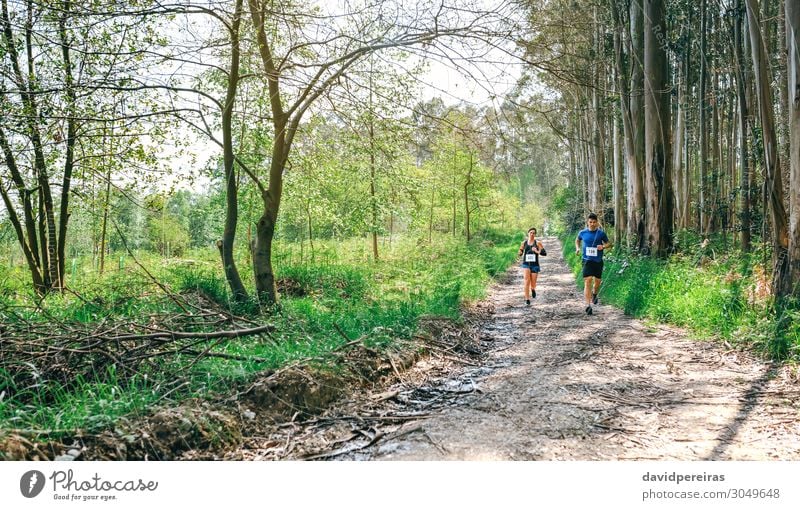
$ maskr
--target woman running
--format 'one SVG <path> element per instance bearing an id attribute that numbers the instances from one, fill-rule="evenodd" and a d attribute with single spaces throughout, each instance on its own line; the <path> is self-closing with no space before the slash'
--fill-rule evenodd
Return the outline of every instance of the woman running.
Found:
<path id="1" fill-rule="evenodd" d="M 536 297 L 536 284 L 540 270 L 539 258 L 546 254 L 545 250 L 541 242 L 535 239 L 537 231 L 532 226 L 527 233 L 527 239 L 523 241 L 517 254 L 522 257 L 522 265 L 524 276 L 524 296 L 527 306 L 531 304 L 530 299 Z"/>

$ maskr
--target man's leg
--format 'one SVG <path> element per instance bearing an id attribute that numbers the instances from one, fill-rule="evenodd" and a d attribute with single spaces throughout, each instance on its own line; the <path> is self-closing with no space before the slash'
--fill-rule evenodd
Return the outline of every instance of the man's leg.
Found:
<path id="1" fill-rule="evenodd" d="M 592 296 L 592 303 L 596 305 L 598 301 L 597 296 L 599 292 L 601 284 L 602 273 L 603 269 L 603 264 L 601 261 L 596 268 L 596 274 L 594 274 L 594 284 Z"/>
<path id="2" fill-rule="evenodd" d="M 584 289 L 585 301 L 587 305 L 591 305 L 592 295 L 592 281 L 593 277 L 584 277 Z"/>
<path id="3" fill-rule="evenodd" d="M 584 294 L 586 305 L 585 311 L 587 315 L 592 315 L 592 308 L 591 304 L 592 298 L 592 281 L 593 277 L 584 277 Z"/>

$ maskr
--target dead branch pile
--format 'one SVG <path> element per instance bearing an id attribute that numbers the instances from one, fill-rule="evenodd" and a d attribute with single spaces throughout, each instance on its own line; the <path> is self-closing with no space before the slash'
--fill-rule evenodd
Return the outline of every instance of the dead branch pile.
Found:
<path id="1" fill-rule="evenodd" d="M 163 359 L 180 355 L 190 359 L 181 365 L 184 370 L 207 356 L 239 360 L 238 356 L 220 352 L 219 348 L 232 339 L 248 337 L 268 338 L 274 329 L 272 325 L 257 324 L 247 319 L 235 316 L 206 302 L 203 306 L 187 307 L 187 312 L 148 315 L 135 321 L 105 318 L 87 323 L 63 320 L 49 315 L 42 309 L 27 313 L 8 307 L 0 309 L 0 361 L 6 398 L 21 395 L 44 384 L 53 384 L 68 387 L 78 380 L 96 380 L 113 370 L 123 381 L 137 374 L 144 375 Z M 248 356 L 248 361 L 260 361 Z M 36 321 L 25 317 L 37 316 Z"/>

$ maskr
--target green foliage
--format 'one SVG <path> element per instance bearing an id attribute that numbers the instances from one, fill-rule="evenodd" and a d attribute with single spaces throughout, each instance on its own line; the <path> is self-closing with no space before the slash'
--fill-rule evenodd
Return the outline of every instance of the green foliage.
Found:
<path id="1" fill-rule="evenodd" d="M 111 425 L 121 416 L 136 412 L 159 401 L 162 390 L 159 382 L 155 384 L 137 375 L 127 378 L 120 377 L 112 367 L 103 374 L 97 374 L 90 379 L 79 376 L 68 386 L 42 383 L 28 388 L 19 389 L 8 385 L 12 380 L 0 371 L 0 391 L 13 392 L 14 398 L 0 400 L 0 420 L 3 429 L 23 428 L 41 431 L 45 435 L 56 435 L 73 431 L 77 429 L 94 430 Z"/>
<path id="2" fill-rule="evenodd" d="M 583 226 L 585 221 L 578 191 L 573 187 L 566 186 L 556 189 L 551 202 L 551 213 L 550 217 L 555 220 L 554 228 L 556 233 L 561 234 L 568 232 L 578 231 Z"/>
<path id="3" fill-rule="evenodd" d="M 733 250 L 715 250 L 711 247 L 725 242 L 720 238 L 705 244 L 692 242 L 689 234 L 683 233 L 687 252 L 672 256 L 669 260 L 661 260 L 622 253 L 616 248 L 603 258 L 605 262 L 600 298 L 605 302 L 622 308 L 626 313 L 636 317 L 644 317 L 685 327 L 702 337 L 720 338 L 730 343 L 752 347 L 776 359 L 800 359 L 800 307 L 797 302 L 788 301 L 777 307 L 763 296 L 759 289 L 765 285 L 763 269 L 759 269 L 756 257 Z M 576 276 L 579 288 L 583 286 L 580 257 L 574 254 L 574 233 L 563 237 L 564 255 Z"/>
<path id="4" fill-rule="evenodd" d="M 181 223 L 177 217 L 165 213 L 158 217 L 154 217 L 149 221 L 148 232 L 152 250 L 169 257 L 173 256 L 180 257 L 184 255 L 189 246 L 191 241 L 189 232 Z"/>
<path id="5" fill-rule="evenodd" d="M 248 315 L 253 320 L 272 323 L 277 328 L 270 342 L 258 337 L 238 339 L 219 344 L 215 349 L 240 359 L 207 358 L 193 364 L 195 358 L 164 357 L 139 369 L 135 377 L 124 376 L 112 369 L 75 378 L 67 384 L 38 379 L 33 387 L 16 387 L 13 379 L 0 371 L 0 392 L 6 389 L 6 397 L 0 400 L 0 428 L 21 428 L 56 431 L 78 428 L 94 430 L 110 425 L 121 416 L 143 412 L 149 406 L 163 401 L 167 392 L 171 400 L 229 391 L 232 384 L 250 379 L 255 373 L 283 366 L 295 360 L 313 358 L 323 362 L 330 353 L 350 339 L 362 338 L 370 347 L 391 348 L 413 334 L 421 317 L 434 316 L 459 320 L 462 304 L 482 298 L 490 278 L 506 269 L 515 259 L 520 233 L 486 229 L 478 233 L 471 243 L 450 235 L 436 235 L 432 243 L 407 236 L 397 240 L 376 264 L 370 257 L 363 238 L 339 242 L 320 242 L 313 258 L 294 243 L 278 244 L 277 276 L 282 295 L 281 307 L 258 314 L 257 308 L 229 309 L 227 286 L 216 265 L 215 254 L 210 250 L 190 254 L 194 259 L 164 263 L 163 258 L 142 252 L 138 258 L 166 288 L 187 298 L 197 294 L 235 313 Z M 178 315 L 181 311 L 177 304 L 133 264 L 124 269 L 111 271 L 102 276 L 80 273 L 81 296 L 52 294 L 36 307 L 23 306 L 31 294 L 16 297 L 14 303 L 17 316 L 4 316 L 0 300 L 0 318 L 7 323 L 17 320 L 37 322 L 62 321 L 94 324 L 102 320 L 109 324 L 149 317 Z"/>

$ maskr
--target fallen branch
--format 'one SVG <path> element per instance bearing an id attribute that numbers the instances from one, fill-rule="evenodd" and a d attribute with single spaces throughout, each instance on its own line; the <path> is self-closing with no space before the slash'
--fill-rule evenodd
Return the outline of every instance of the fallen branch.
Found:
<path id="1" fill-rule="evenodd" d="M 308 460 L 326 459 L 361 450 L 371 447 L 379 441 L 383 439 L 391 440 L 416 432 L 424 431 L 421 425 L 413 428 L 388 434 L 378 431 L 372 439 L 365 444 L 348 447 L 326 452 L 300 457 L 300 460 Z"/>
<path id="2" fill-rule="evenodd" d="M 211 332 L 186 332 L 164 331 L 147 334 L 136 334 L 122 335 L 115 337 L 109 337 L 108 340 L 113 341 L 143 340 L 168 339 L 206 339 L 229 338 L 236 338 L 272 332 L 276 328 L 272 325 L 266 325 L 254 328 L 239 330 L 234 330 Z"/>

